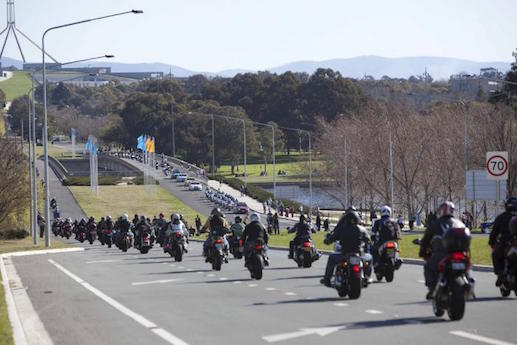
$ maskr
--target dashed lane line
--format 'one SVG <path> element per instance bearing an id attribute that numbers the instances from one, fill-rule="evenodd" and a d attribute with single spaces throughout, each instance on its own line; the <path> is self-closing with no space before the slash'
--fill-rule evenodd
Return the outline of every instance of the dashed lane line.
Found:
<path id="1" fill-rule="evenodd" d="M 96 296 L 117 310 L 135 321 L 167 342 L 173 345 L 187 345 L 189 344 L 167 331 L 159 327 L 153 322 L 123 305 L 88 283 L 50 258 L 48 261 L 53 265 L 72 279 L 94 294 Z"/>
<path id="2" fill-rule="evenodd" d="M 349 304 L 341 302 L 337 302 L 339 303 L 335 303 L 332 305 L 339 307 L 345 307 L 349 306 Z"/>
<path id="3" fill-rule="evenodd" d="M 148 281 L 138 282 L 134 282 L 130 284 L 133 286 L 137 286 L 155 284 L 161 284 L 175 282 L 183 280 L 181 279 L 165 279 L 161 280 Z"/>
<path id="4" fill-rule="evenodd" d="M 449 332 L 450 334 L 468 339 L 473 340 L 484 343 L 494 345 L 516 345 L 513 343 L 511 343 L 499 340 L 486 337 L 462 331 L 456 330 L 457 331 L 453 331 Z"/>
<path id="5" fill-rule="evenodd" d="M 366 310 L 365 312 L 371 314 L 377 315 L 378 314 L 383 314 L 383 312 L 378 310 L 373 310 L 374 309 L 370 310 Z"/>

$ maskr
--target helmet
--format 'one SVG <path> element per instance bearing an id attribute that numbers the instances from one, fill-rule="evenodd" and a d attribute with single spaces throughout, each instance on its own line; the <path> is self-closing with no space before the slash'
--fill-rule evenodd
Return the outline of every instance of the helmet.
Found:
<path id="1" fill-rule="evenodd" d="M 141 221 L 145 221 L 146 219 L 144 215 L 142 215 L 141 217 L 140 215 L 140 219 Z"/>
<path id="2" fill-rule="evenodd" d="M 160 213 L 159 216 L 159 218 L 164 218 L 164 214 L 162 213 Z"/>
<path id="3" fill-rule="evenodd" d="M 507 212 L 517 212 L 517 197 L 510 197 L 506 200 L 505 204 L 505 208 Z"/>
<path id="4" fill-rule="evenodd" d="M 222 212 L 220 208 L 213 208 L 211 212 L 211 215 L 215 215 L 222 216 Z"/>
<path id="5" fill-rule="evenodd" d="M 172 216 L 172 220 L 175 221 L 180 220 L 180 218 L 179 214 L 173 214 Z"/>
<path id="6" fill-rule="evenodd" d="M 108 220 L 112 220 L 112 217 L 108 215 L 106 218 Z"/>
<path id="7" fill-rule="evenodd" d="M 351 205 L 345 210 L 345 213 L 352 212 L 358 211 L 357 210 L 357 208 L 355 206 Z"/>
<path id="8" fill-rule="evenodd" d="M 390 207 L 386 205 L 385 205 L 383 206 L 382 206 L 380 210 L 381 216 L 389 216 L 387 217 L 391 216 L 391 212 L 392 212 Z"/>
<path id="9" fill-rule="evenodd" d="M 72 219 L 71 218 L 67 218 L 67 219 L 68 222 L 72 222 Z"/>
<path id="10" fill-rule="evenodd" d="M 453 216 L 455 210 L 455 206 L 453 202 L 451 201 L 446 201 L 439 206 L 438 210 L 438 214 L 440 218 L 442 217 L 449 216 Z"/>
<path id="11" fill-rule="evenodd" d="M 242 220 L 240 216 L 236 216 L 235 219 L 235 223 L 240 223 Z"/>
<path id="12" fill-rule="evenodd" d="M 349 225 L 356 225 L 360 224 L 361 220 L 359 214 L 355 211 L 349 210 L 351 211 L 347 211 L 344 217 L 345 217 L 345 223 Z"/>
<path id="13" fill-rule="evenodd" d="M 94 221 L 94 217 L 92 216 L 90 216 L 89 221 L 92 222 Z"/>
<path id="14" fill-rule="evenodd" d="M 515 217 L 512 217 L 509 223 L 509 228 L 510 232 L 513 236 L 517 236 L 517 216 L 513 216 Z"/>
<path id="15" fill-rule="evenodd" d="M 129 217 L 128 218 L 128 214 L 123 214 L 123 219 L 125 219 L 127 221 Z"/>
<path id="16" fill-rule="evenodd" d="M 250 222 L 259 221 L 260 221 L 260 217 L 258 213 L 255 212 L 251 214 L 250 217 Z"/>

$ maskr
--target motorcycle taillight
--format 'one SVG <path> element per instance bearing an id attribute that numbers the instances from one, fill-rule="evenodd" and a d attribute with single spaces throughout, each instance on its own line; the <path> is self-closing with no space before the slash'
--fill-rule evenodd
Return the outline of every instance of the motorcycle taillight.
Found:
<path id="1" fill-rule="evenodd" d="M 352 268 L 353 272 L 358 273 L 360 272 L 360 266 L 358 265 L 353 265 Z"/>
<path id="2" fill-rule="evenodd" d="M 215 243 L 220 244 L 222 243 L 222 239 L 217 239 L 216 238 Z"/>
<path id="3" fill-rule="evenodd" d="M 176 233 L 176 237 L 179 238 L 181 237 L 181 233 L 177 232 L 179 233 Z"/>
<path id="4" fill-rule="evenodd" d="M 258 250 L 262 250 L 263 248 L 263 246 L 261 245 L 257 245 L 254 247 Z"/>
<path id="5" fill-rule="evenodd" d="M 451 254 L 451 259 L 454 261 L 465 261 L 466 257 L 464 253 L 462 252 L 455 252 Z"/>
<path id="6" fill-rule="evenodd" d="M 304 242 L 303 245 L 305 247 L 310 247 L 310 242 Z"/>
<path id="7" fill-rule="evenodd" d="M 241 245 L 242 247 L 242 241 L 240 238 L 238 242 L 240 247 Z"/>

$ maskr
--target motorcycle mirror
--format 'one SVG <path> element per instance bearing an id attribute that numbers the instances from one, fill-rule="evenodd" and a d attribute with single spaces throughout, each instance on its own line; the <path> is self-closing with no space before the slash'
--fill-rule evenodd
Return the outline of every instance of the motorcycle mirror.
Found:
<path id="1" fill-rule="evenodd" d="M 421 240 L 420 238 L 416 238 L 411 242 L 416 245 L 420 245 L 421 244 Z"/>

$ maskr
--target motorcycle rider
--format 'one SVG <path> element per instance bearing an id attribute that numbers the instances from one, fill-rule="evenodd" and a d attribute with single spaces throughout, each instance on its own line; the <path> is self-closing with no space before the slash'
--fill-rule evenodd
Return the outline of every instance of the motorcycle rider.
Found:
<path id="1" fill-rule="evenodd" d="M 76 232 L 76 240 L 80 235 L 80 233 L 84 233 L 86 236 L 86 220 L 83 218 L 82 218 L 76 227 L 77 231 Z"/>
<path id="2" fill-rule="evenodd" d="M 331 287 L 331 279 L 336 265 L 346 260 L 349 254 L 358 253 L 362 256 L 363 255 L 364 247 L 371 242 L 370 236 L 364 227 L 360 225 L 361 220 L 358 212 L 350 208 L 342 217 L 332 232 L 325 236 L 324 243 L 328 245 L 335 241 L 339 241 L 341 245 L 341 253 L 334 253 L 329 256 L 324 277 L 319 282 L 327 287 Z"/>
<path id="3" fill-rule="evenodd" d="M 492 257 L 494 272 L 497 276 L 496 286 L 499 287 L 502 283 L 502 276 L 504 269 L 504 252 L 508 245 L 509 245 L 512 238 L 509 226 L 511 220 L 513 216 L 517 216 L 517 197 L 512 196 L 507 199 L 505 203 L 505 211 L 496 217 L 489 238 L 489 242 L 488 242 L 492 249 Z"/>
<path id="4" fill-rule="evenodd" d="M 219 208 L 214 208 L 211 212 L 211 214 L 201 229 L 200 233 L 208 232 L 208 236 L 206 240 L 203 244 L 203 254 L 206 258 L 206 262 L 208 262 L 207 251 L 208 247 L 212 245 L 212 237 L 222 237 L 224 241 L 224 251 L 227 256 L 228 252 L 228 247 L 229 247 L 227 239 L 225 235 L 230 233 L 228 222 L 226 220 L 224 215 Z"/>
<path id="5" fill-rule="evenodd" d="M 447 201 L 440 205 L 437 212 L 439 218 L 434 222 L 427 226 L 423 237 L 420 244 L 419 256 L 425 259 L 424 269 L 425 283 L 428 289 L 426 299 L 432 299 L 434 290 L 437 283 L 439 272 L 439 265 L 441 261 L 447 254 L 447 252 L 442 240 L 443 235 L 452 227 L 461 227 L 465 228 L 465 225 L 459 220 L 454 217 L 455 206 L 453 202 Z"/>
<path id="6" fill-rule="evenodd" d="M 188 239 L 189 233 L 185 225 L 181 220 L 179 214 L 172 214 L 171 216 L 171 220 L 170 224 L 167 229 L 166 234 L 167 238 L 173 235 L 178 232 L 181 233 L 184 238 L 185 238 L 184 249 L 187 254 L 188 250 Z"/>
<path id="7" fill-rule="evenodd" d="M 160 213 L 158 218 L 156 222 L 156 232 L 157 242 L 161 244 L 162 244 L 165 234 L 166 230 L 167 230 L 169 225 L 167 221 L 165 220 L 164 215 L 163 213 Z"/>
<path id="8" fill-rule="evenodd" d="M 288 258 L 292 260 L 294 253 L 294 249 L 300 244 L 302 240 L 311 239 L 311 229 L 308 223 L 307 224 L 307 219 L 305 215 L 301 214 L 299 218 L 299 222 L 294 225 L 291 229 L 288 229 L 288 233 L 296 233 L 294 238 L 289 244 L 289 251 Z"/>
<path id="9" fill-rule="evenodd" d="M 229 238 L 228 239 L 228 243 L 229 241 L 230 245 L 239 238 L 241 238 L 244 230 L 244 224 L 242 223 L 242 219 L 240 216 L 236 216 L 234 220 L 234 224 L 232 224 L 230 228 L 231 234 Z"/>
<path id="10" fill-rule="evenodd" d="M 264 262 L 265 266 L 269 266 L 269 259 L 267 253 L 267 246 L 269 238 L 267 231 L 264 226 L 260 222 L 260 217 L 258 213 L 255 212 L 250 215 L 250 223 L 247 224 L 242 233 L 241 237 L 243 244 L 244 248 L 245 268 L 247 266 L 249 255 L 254 249 L 256 244 L 263 244 Z"/>
<path id="11" fill-rule="evenodd" d="M 94 217 L 92 216 L 90 216 L 90 217 L 86 225 L 86 226 L 88 233 L 87 232 L 88 237 L 91 236 L 89 235 L 90 231 L 94 231 L 96 230 L 96 226 Z"/>
<path id="12" fill-rule="evenodd" d="M 385 242 L 390 241 L 397 241 L 401 239 L 400 229 L 395 219 L 391 218 L 391 208 L 386 205 L 381 207 L 380 214 L 381 212 L 381 218 L 375 221 L 371 231 L 371 236 L 374 243 L 372 247 L 372 254 L 375 268 L 377 267 L 379 258 L 379 249 Z"/>
<path id="13" fill-rule="evenodd" d="M 151 226 L 148 221 L 147 221 L 145 216 L 141 215 L 140 220 L 136 223 L 135 228 L 135 247 L 140 249 L 142 236 L 146 232 L 149 236 L 151 233 Z"/>
<path id="14" fill-rule="evenodd" d="M 97 236 L 102 245 L 106 244 L 105 243 L 104 240 L 103 231 L 106 222 L 105 217 L 101 217 L 100 221 L 97 224 Z"/>

